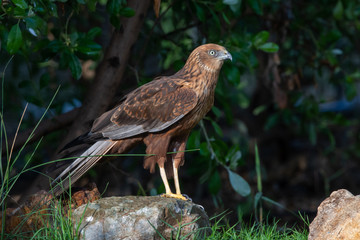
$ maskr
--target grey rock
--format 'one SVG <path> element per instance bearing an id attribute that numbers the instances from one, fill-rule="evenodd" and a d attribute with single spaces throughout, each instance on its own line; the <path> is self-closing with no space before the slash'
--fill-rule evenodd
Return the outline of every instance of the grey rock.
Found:
<path id="1" fill-rule="evenodd" d="M 209 219 L 206 213 L 202 207 L 193 203 L 180 200 L 156 196 L 150 197 L 127 196 L 125 197 L 114 197 L 104 198 L 82 206 L 74 210 L 72 217 L 75 227 L 79 226 L 81 239 L 92 240 L 107 239 L 105 240 L 122 239 L 126 240 L 147 239 L 175 239 L 178 234 L 185 239 L 200 239 L 211 233 Z"/>
<path id="2" fill-rule="evenodd" d="M 308 240 L 351 240 L 360 239 L 360 195 L 355 196 L 345 189 L 341 189 L 330 193 L 332 194 L 319 205 L 317 215 L 309 227 L 309 233 Z"/>

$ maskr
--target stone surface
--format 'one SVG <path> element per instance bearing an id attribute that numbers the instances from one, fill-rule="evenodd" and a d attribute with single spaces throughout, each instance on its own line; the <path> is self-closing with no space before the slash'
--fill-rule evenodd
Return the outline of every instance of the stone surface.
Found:
<path id="1" fill-rule="evenodd" d="M 166 239 L 175 239 L 178 233 L 185 239 L 201 239 L 202 236 L 211 232 L 208 217 L 202 207 L 193 203 L 175 199 L 159 197 L 160 196 L 146 197 L 128 196 L 126 197 L 112 197 L 100 199 L 86 205 L 81 206 L 74 211 L 72 216 L 76 227 L 80 224 L 80 228 L 81 239 L 94 240 L 107 239 L 105 240 L 120 239 L 124 239 L 128 240 L 137 239 L 162 239 L 163 236 Z"/>
<path id="2" fill-rule="evenodd" d="M 341 189 L 336 191 L 335 191 L 326 199 L 322 202 L 318 208 L 318 212 L 316 217 L 310 225 L 309 228 L 309 240 L 351 240 L 360 239 L 360 195 L 355 196 L 345 189 Z"/>

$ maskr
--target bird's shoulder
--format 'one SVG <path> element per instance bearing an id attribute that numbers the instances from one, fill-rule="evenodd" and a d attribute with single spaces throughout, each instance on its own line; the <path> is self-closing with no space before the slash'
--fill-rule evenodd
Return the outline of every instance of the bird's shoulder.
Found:
<path id="1" fill-rule="evenodd" d="M 196 102 L 196 94 L 194 90 L 190 87 L 184 79 L 174 76 L 162 76 L 156 78 L 152 81 L 141 86 L 130 93 L 126 96 L 123 102 L 118 108 L 118 113 L 131 109 L 141 109 L 150 108 L 154 110 L 160 106 L 167 106 L 169 107 L 178 105 L 180 103 L 186 103 L 189 101 Z M 115 112 L 113 117 L 116 117 L 117 113 Z"/>
<path id="2" fill-rule="evenodd" d="M 122 103 L 113 109 L 105 113 L 96 120 L 93 125 L 92 132 L 102 132 L 103 135 L 112 139 L 128 137 L 144 132 L 152 132 L 161 131 L 179 120 L 191 111 L 196 105 L 198 101 L 196 93 L 180 78 L 171 76 L 169 77 L 160 77 L 155 79 L 151 82 L 145 84 L 126 95 Z"/>

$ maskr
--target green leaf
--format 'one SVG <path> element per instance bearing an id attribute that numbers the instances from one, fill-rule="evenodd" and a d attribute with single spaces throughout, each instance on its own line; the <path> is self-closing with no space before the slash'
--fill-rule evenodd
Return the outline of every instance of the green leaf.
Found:
<path id="1" fill-rule="evenodd" d="M 274 127 L 280 122 L 279 115 L 275 113 L 276 114 L 273 114 L 268 117 L 264 127 L 265 130 L 268 130 Z"/>
<path id="2" fill-rule="evenodd" d="M 221 128 L 216 122 L 212 120 L 211 123 L 215 131 L 218 135 L 222 137 L 223 135 Z"/>
<path id="3" fill-rule="evenodd" d="M 18 7 L 22 9 L 27 9 L 28 7 L 28 5 L 25 0 L 12 0 L 13 3 Z"/>
<path id="4" fill-rule="evenodd" d="M 224 19 L 226 23 L 230 25 L 230 21 L 229 20 L 224 12 L 222 12 L 223 19 Z"/>
<path id="5" fill-rule="evenodd" d="M 187 146 L 189 149 L 198 148 L 200 146 L 201 132 L 198 130 L 193 130 L 191 133 L 187 142 Z"/>
<path id="6" fill-rule="evenodd" d="M 230 162 L 235 162 L 241 159 L 242 155 L 240 150 L 236 151 L 230 156 Z"/>
<path id="7" fill-rule="evenodd" d="M 10 54 L 15 54 L 19 49 L 22 46 L 23 42 L 22 34 L 20 29 L 19 24 L 15 24 L 11 29 L 8 36 L 7 45 L 7 49 Z"/>
<path id="8" fill-rule="evenodd" d="M 350 75 L 352 77 L 350 78 L 360 79 L 360 71 L 357 71 L 355 72 Z"/>
<path id="9" fill-rule="evenodd" d="M 18 8 L 20 7 L 15 7 L 13 13 L 14 16 L 16 16 L 16 18 L 26 18 L 28 15 L 28 11 L 26 9 Z"/>
<path id="10" fill-rule="evenodd" d="M 218 119 L 220 117 L 222 116 L 222 112 L 218 107 L 214 106 L 212 107 L 212 111 Z"/>
<path id="11" fill-rule="evenodd" d="M 71 53 L 67 55 L 69 62 L 68 62 L 72 75 L 75 79 L 79 79 L 81 77 L 82 71 L 81 65 L 80 61 L 76 55 L 72 53 Z"/>
<path id="12" fill-rule="evenodd" d="M 259 45 L 259 49 L 265 52 L 272 53 L 277 52 L 279 50 L 279 46 L 277 44 L 270 42 L 264 44 L 260 46 Z"/>
<path id="13" fill-rule="evenodd" d="M 262 31 L 257 34 L 256 35 L 253 40 L 253 44 L 256 48 L 260 48 L 258 47 L 264 44 L 268 41 L 269 37 L 269 35 L 270 35 L 268 31 Z"/>
<path id="14" fill-rule="evenodd" d="M 96 6 L 98 1 L 96 0 L 89 0 L 86 2 L 87 6 L 91 12 L 94 12 L 96 10 Z"/>
<path id="15" fill-rule="evenodd" d="M 115 15 L 119 13 L 120 12 L 121 4 L 121 0 L 110 0 L 109 2 L 108 0 L 107 7 L 106 5 L 107 9 L 107 10 L 111 15 Z"/>
<path id="16" fill-rule="evenodd" d="M 195 4 L 196 14 L 197 18 L 202 22 L 204 22 L 206 18 L 205 15 L 204 9 L 198 5 L 199 4 L 193 3 Z"/>
<path id="17" fill-rule="evenodd" d="M 227 5 L 234 5 L 239 3 L 239 0 L 223 0 L 223 3 Z"/>
<path id="18" fill-rule="evenodd" d="M 89 57 L 95 57 L 99 55 L 102 49 L 101 45 L 98 44 L 91 40 L 87 39 L 83 39 L 79 41 L 78 42 L 76 49 L 76 50 Z"/>
<path id="19" fill-rule="evenodd" d="M 54 3 L 50 2 L 48 5 L 49 12 L 52 16 L 57 17 L 58 17 L 57 9 L 57 5 Z"/>
<path id="20" fill-rule="evenodd" d="M 47 28 L 47 24 L 46 21 L 39 17 L 35 15 L 36 16 L 29 17 L 25 19 L 26 24 L 26 28 L 30 31 L 30 29 L 35 30 L 36 32 L 36 34 L 42 33 L 46 35 Z"/>
<path id="21" fill-rule="evenodd" d="M 95 28 L 90 29 L 86 35 L 88 37 L 86 38 L 93 39 L 97 36 L 101 34 L 102 31 L 101 28 L 97 27 L 93 27 Z"/>
<path id="22" fill-rule="evenodd" d="M 207 143 L 206 142 L 202 142 L 200 145 L 200 154 L 203 156 L 208 157 L 210 154 Z"/>
<path id="23" fill-rule="evenodd" d="M 261 0 L 249 0 L 247 1 L 250 6 L 254 11 L 255 13 L 259 15 L 263 15 L 263 9 L 262 5 Z"/>
<path id="24" fill-rule="evenodd" d="M 119 12 L 121 16 L 128 17 L 133 17 L 135 14 L 135 10 L 129 7 L 125 7 L 119 10 L 121 11 Z"/>
<path id="25" fill-rule="evenodd" d="M 354 78 L 350 75 L 351 76 L 347 76 L 346 79 L 344 86 L 345 88 L 345 95 L 347 100 L 350 101 L 354 99 L 358 94 L 357 93 L 357 89 L 354 83 Z"/>
<path id="26" fill-rule="evenodd" d="M 234 13 L 239 12 L 241 6 L 242 0 L 223 0 L 223 4 L 228 5 L 229 5 L 230 8 Z"/>
<path id="27" fill-rule="evenodd" d="M 339 0 L 333 10 L 333 15 L 336 20 L 341 20 L 343 18 L 344 8 L 344 7 L 341 0 Z"/>
<path id="28" fill-rule="evenodd" d="M 248 196 L 251 192 L 250 186 L 249 185 L 241 176 L 227 168 L 228 173 L 231 185 L 235 191 L 244 197 Z"/>
<path id="29" fill-rule="evenodd" d="M 267 106 L 265 105 L 261 105 L 257 107 L 253 110 L 253 115 L 257 116 L 263 112 L 267 109 Z"/>
<path id="30" fill-rule="evenodd" d="M 79 38 L 79 33 L 76 31 L 75 31 L 70 34 L 68 36 L 72 45 L 76 45 L 75 44 Z"/>
<path id="31" fill-rule="evenodd" d="M 61 41 L 57 39 L 54 40 L 48 43 L 48 46 L 47 44 L 46 49 L 49 49 L 51 52 L 56 53 L 64 49 L 65 47 L 65 46 L 64 42 Z"/>
<path id="32" fill-rule="evenodd" d="M 231 147 L 227 154 L 225 158 L 228 165 L 230 169 L 235 169 L 239 164 L 239 160 L 241 159 L 242 155 L 242 154 L 238 147 L 239 146 L 233 146 Z"/>

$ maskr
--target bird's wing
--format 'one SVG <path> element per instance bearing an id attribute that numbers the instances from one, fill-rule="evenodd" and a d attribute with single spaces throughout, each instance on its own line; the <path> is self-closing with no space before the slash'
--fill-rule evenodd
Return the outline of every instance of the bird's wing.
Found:
<path id="1" fill-rule="evenodd" d="M 163 77 L 146 84 L 127 95 L 125 100 L 117 107 L 105 113 L 96 120 L 91 131 L 93 133 L 101 133 L 103 137 L 115 140 L 134 136 L 146 132 L 156 132 L 164 130 L 182 118 L 196 106 L 197 102 L 197 96 L 194 91 L 180 84 L 181 80 L 173 77 Z"/>

